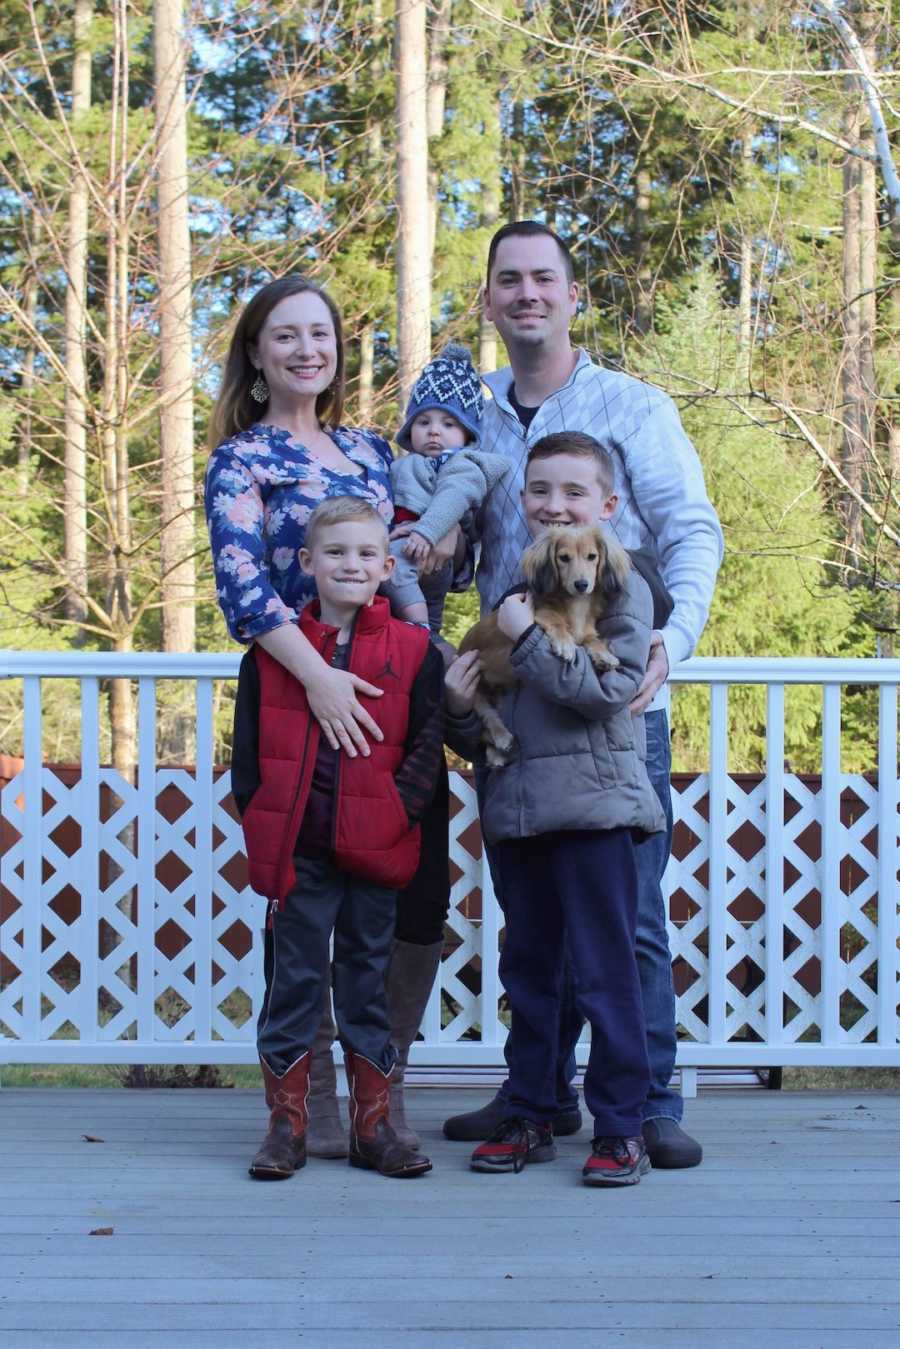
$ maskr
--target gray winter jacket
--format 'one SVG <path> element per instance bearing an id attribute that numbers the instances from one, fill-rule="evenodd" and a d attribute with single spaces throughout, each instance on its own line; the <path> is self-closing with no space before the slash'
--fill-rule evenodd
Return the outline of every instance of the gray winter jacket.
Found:
<path id="1" fill-rule="evenodd" d="M 647 669 L 653 608 L 650 590 L 642 577 L 632 569 L 625 589 L 597 627 L 621 663 L 617 669 L 599 675 L 581 647 L 570 663 L 553 654 L 544 631 L 536 624 L 523 635 L 510 658 L 521 682 L 505 696 L 499 707 L 502 719 L 517 738 L 518 750 L 509 765 L 488 770 L 481 825 L 488 843 L 562 830 L 600 830 L 629 826 L 650 833 L 665 829 L 665 818 L 647 774 L 644 718 L 627 710 Z M 461 752 L 477 753 L 481 726 L 474 713 L 464 718 L 447 717 L 448 743 Z"/>
<path id="2" fill-rule="evenodd" d="M 409 453 L 395 460 L 391 467 L 392 491 L 395 505 L 404 507 L 419 516 L 414 529 L 433 544 L 442 539 L 470 508 L 480 506 L 486 495 L 510 468 L 510 463 L 504 456 L 483 451 L 475 447 L 464 447 L 451 455 L 444 463 L 439 465 L 436 459 L 417 453 Z"/>

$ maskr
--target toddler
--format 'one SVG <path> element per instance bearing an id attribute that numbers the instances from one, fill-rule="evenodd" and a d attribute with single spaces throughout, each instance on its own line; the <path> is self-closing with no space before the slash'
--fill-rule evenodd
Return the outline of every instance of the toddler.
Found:
<path id="1" fill-rule="evenodd" d="M 391 469 L 396 524 L 413 523 L 407 536 L 391 541 L 391 552 L 397 563 L 393 574 L 384 587 L 395 616 L 430 628 L 434 637 L 440 634 L 445 599 L 452 583 L 454 566 L 452 558 L 432 574 L 423 574 L 423 567 L 434 545 L 458 524 L 470 538 L 474 511 L 511 466 L 503 456 L 480 450 L 480 427 L 484 406 L 480 383 L 467 347 L 451 342 L 424 369 L 413 388 L 403 425 L 396 435 L 397 444 L 408 452 L 395 460 Z"/>

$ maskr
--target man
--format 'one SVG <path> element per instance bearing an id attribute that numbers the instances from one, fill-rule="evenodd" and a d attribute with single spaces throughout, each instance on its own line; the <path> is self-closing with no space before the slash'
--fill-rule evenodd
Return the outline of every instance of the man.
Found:
<path id="1" fill-rule="evenodd" d="M 578 290 L 569 249 L 548 227 L 527 220 L 503 226 L 490 242 L 484 309 L 504 341 L 511 365 L 485 378 L 492 394 L 482 426 L 482 448 L 505 456 L 514 467 L 490 493 L 481 512 L 481 557 L 476 579 L 483 612 L 490 612 L 519 577 L 519 561 L 529 539 L 520 502 L 529 445 L 550 433 L 573 429 L 593 435 L 614 457 L 618 506 L 609 523 L 625 548 L 651 550 L 675 604 L 669 620 L 653 636 L 648 670 L 631 710 L 646 711 L 647 769 L 668 820 L 667 832 L 649 837 L 638 849 L 639 889 L 636 947 L 646 1024 L 651 1086 L 643 1111 L 643 1135 L 654 1167 L 691 1167 L 702 1161 L 702 1147 L 680 1127 L 684 1102 L 669 1086 L 676 1053 L 675 1001 L 661 882 L 671 847 L 672 821 L 667 679 L 670 667 L 692 654 L 705 624 L 723 549 L 722 531 L 705 489 L 702 469 L 671 400 L 661 390 L 595 364 L 585 351 L 572 348 L 569 328 L 577 308 Z M 582 1127 L 574 1087 L 574 1048 L 583 1024 L 570 995 L 561 1020 L 555 1133 L 569 1135 Z M 447 1138 L 471 1141 L 484 1139 L 503 1117 L 503 1089 L 484 1109 L 448 1120 L 443 1129 Z"/>

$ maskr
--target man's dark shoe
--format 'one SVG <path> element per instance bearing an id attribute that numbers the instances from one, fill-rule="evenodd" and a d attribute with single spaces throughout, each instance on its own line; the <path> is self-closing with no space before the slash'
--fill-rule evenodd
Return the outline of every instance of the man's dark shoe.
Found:
<path id="1" fill-rule="evenodd" d="M 599 1137 L 592 1140 L 592 1150 L 582 1171 L 584 1183 L 590 1186 L 613 1188 L 638 1184 L 643 1175 L 652 1168 L 643 1137 Z"/>
<path id="2" fill-rule="evenodd" d="M 470 1163 L 471 1169 L 484 1172 L 520 1172 L 526 1164 L 534 1162 L 548 1162 L 557 1157 L 551 1124 L 542 1124 L 520 1117 L 504 1119 L 490 1137 L 476 1148 L 472 1155 Z"/>
<path id="3" fill-rule="evenodd" d="M 666 1117 L 655 1117 L 644 1122 L 642 1132 L 652 1166 L 659 1169 L 682 1169 L 694 1167 L 701 1163 L 703 1155 L 702 1146 L 684 1131 L 676 1120 Z"/>
<path id="4" fill-rule="evenodd" d="M 443 1125 L 443 1134 L 449 1141 L 475 1142 L 488 1139 L 504 1120 L 508 1105 L 506 1100 L 499 1092 L 488 1104 L 479 1110 L 449 1118 Z M 568 1136 L 580 1132 L 583 1122 L 578 1105 L 560 1111 L 553 1120 L 552 1128 L 554 1136 Z"/>

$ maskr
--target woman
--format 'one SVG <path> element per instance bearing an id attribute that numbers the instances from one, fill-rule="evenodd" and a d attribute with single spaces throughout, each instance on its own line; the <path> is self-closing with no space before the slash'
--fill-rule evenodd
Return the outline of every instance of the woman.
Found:
<path id="1" fill-rule="evenodd" d="M 205 499 L 219 601 L 232 637 L 243 643 L 257 642 L 303 684 L 311 709 L 331 747 L 352 756 L 370 754 L 369 740 L 382 737 L 360 698 L 382 696 L 380 690 L 351 673 L 331 668 L 298 630 L 296 615 L 314 595 L 314 582 L 300 570 L 298 555 L 311 511 L 325 497 L 349 494 L 368 498 L 390 527 L 393 517 L 390 482 L 391 447 L 374 432 L 341 426 L 345 388 L 345 358 L 340 313 L 326 292 L 300 275 L 273 280 L 254 295 L 240 317 L 229 348 L 222 387 L 212 415 Z M 413 1147 L 419 1142 L 404 1123 L 402 1077 L 440 961 L 449 896 L 447 768 L 422 827 L 422 865 L 410 888 L 399 896 L 396 935 L 388 982 L 393 1041 L 399 1053 L 392 1087 L 391 1120 L 396 1133 Z M 327 989 L 322 1022 L 313 1047 L 308 1152 L 315 1156 L 347 1156 L 348 1143 L 339 1118 L 332 1047 L 335 1031 Z M 434 565 L 439 566 L 456 551 L 456 530 L 435 548 Z"/>

